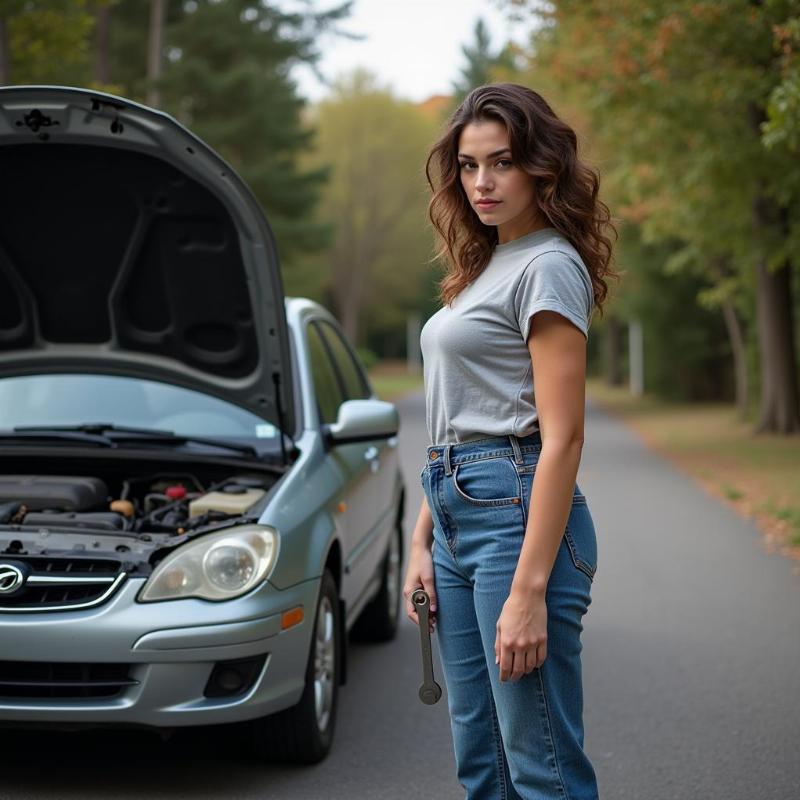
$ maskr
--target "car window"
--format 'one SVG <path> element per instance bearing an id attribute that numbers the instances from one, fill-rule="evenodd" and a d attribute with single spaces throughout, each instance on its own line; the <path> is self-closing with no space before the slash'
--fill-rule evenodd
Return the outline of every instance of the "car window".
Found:
<path id="1" fill-rule="evenodd" d="M 335 423 L 338 415 L 338 410 L 344 398 L 340 385 L 327 349 L 318 330 L 314 324 L 308 324 L 306 331 L 311 368 L 315 392 L 321 423 Z"/>
<path id="2" fill-rule="evenodd" d="M 17 376 L 0 379 L 0 429 L 7 430 L 22 426 L 76 425 L 98 423 L 168 430 L 183 436 L 234 436 L 262 438 L 277 437 L 277 428 L 267 421 L 235 405 L 213 396 L 181 387 L 132 377 L 90 374 L 52 374 L 46 375 Z"/>
<path id="3" fill-rule="evenodd" d="M 343 383 L 346 399 L 365 399 L 371 397 L 371 392 L 354 354 L 346 340 L 337 328 L 328 322 L 320 321 L 318 323 L 325 340 L 329 346 L 333 359 Z"/>

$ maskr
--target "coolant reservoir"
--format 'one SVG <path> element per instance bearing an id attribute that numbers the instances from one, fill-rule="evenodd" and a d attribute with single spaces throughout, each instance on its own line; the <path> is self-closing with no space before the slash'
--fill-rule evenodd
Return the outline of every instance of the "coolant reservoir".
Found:
<path id="1" fill-rule="evenodd" d="M 217 511 L 232 514 L 242 514 L 248 510 L 266 494 L 265 489 L 255 488 L 236 487 L 238 491 L 213 491 L 189 502 L 189 514 L 191 518 L 209 511 Z"/>

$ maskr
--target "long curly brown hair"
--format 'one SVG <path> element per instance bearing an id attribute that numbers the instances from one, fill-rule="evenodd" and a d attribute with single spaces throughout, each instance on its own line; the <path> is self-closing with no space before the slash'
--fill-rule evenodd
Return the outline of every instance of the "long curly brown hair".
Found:
<path id="1" fill-rule="evenodd" d="M 441 259 L 448 269 L 438 285 L 440 302 L 447 305 L 468 284 L 474 280 L 487 264 L 498 241 L 497 227 L 484 224 L 472 208 L 461 183 L 457 154 L 460 135 L 465 125 L 474 121 L 495 120 L 501 122 L 508 132 L 513 162 L 535 179 L 535 194 L 540 214 L 576 248 L 591 276 L 595 304 L 601 311 L 608 292 L 606 277 L 620 278 L 613 268 L 613 244 L 606 232 L 613 233 L 615 242 L 618 237 L 609 209 L 598 197 L 600 175 L 577 157 L 577 137 L 573 129 L 558 117 L 542 96 L 532 89 L 513 83 L 498 83 L 478 87 L 471 91 L 447 121 L 444 132 L 432 146 L 426 159 L 425 172 L 432 194 L 427 211 L 438 237 L 433 260 Z M 432 163 L 437 169 L 438 189 L 431 177 Z"/>

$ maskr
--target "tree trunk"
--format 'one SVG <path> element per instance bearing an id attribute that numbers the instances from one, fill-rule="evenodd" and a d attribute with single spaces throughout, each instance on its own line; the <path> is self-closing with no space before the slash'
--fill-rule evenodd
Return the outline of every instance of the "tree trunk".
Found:
<path id="1" fill-rule="evenodd" d="M 774 271 L 768 271 L 765 260 L 761 257 L 756 266 L 756 296 L 757 330 L 760 366 L 760 406 L 756 432 L 794 433 L 800 431 L 799 393 L 794 342 L 794 328 L 792 308 L 791 273 L 792 264 L 788 259 Z M 756 231 L 771 227 L 786 235 L 788 225 L 787 214 L 762 188 L 753 200 L 753 223 Z M 753 102 L 748 109 L 752 129 L 760 135 L 760 124 L 765 118 L 764 111 Z"/>
<path id="2" fill-rule="evenodd" d="M 742 323 L 730 298 L 726 297 L 722 303 L 722 312 L 731 348 L 734 366 L 735 386 L 735 399 L 738 416 L 742 421 L 746 420 L 749 402 L 749 386 L 745 343 Z M 719 258 L 710 262 L 709 267 L 712 275 L 721 283 L 729 273 L 725 258 Z"/>
<path id="3" fill-rule="evenodd" d="M 361 293 L 358 289 L 358 282 L 354 281 L 349 286 L 350 292 L 338 292 L 337 302 L 340 312 L 340 321 L 344 332 L 348 340 L 355 346 L 358 344 L 359 328 L 359 318 L 363 303 Z"/>
<path id="4" fill-rule="evenodd" d="M 167 0 L 151 0 L 148 45 L 147 83 L 147 104 L 156 107 L 160 105 L 161 99 L 159 84 L 162 73 L 162 67 L 163 35 Z"/>
<path id="5" fill-rule="evenodd" d="M 10 55 L 7 22 L 6 18 L 0 18 L 0 85 L 10 85 Z"/>
<path id="6" fill-rule="evenodd" d="M 800 431 L 800 415 L 798 411 L 798 389 L 793 332 L 791 280 L 791 264 L 787 261 L 777 270 L 769 273 L 762 259 L 757 265 L 757 310 L 761 387 L 759 416 L 756 432 L 773 432 L 787 434 Z"/>
<path id="7" fill-rule="evenodd" d="M 95 64 L 94 79 L 97 84 L 108 85 L 111 81 L 110 72 L 109 49 L 111 8 L 108 4 L 97 7 L 96 17 Z"/>

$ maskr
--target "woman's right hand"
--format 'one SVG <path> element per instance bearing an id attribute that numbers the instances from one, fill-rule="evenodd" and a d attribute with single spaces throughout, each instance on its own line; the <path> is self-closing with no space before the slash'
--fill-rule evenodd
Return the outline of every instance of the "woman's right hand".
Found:
<path id="1" fill-rule="evenodd" d="M 435 622 L 435 613 L 437 608 L 431 547 L 416 543 L 412 540 L 408 566 L 403 589 L 403 594 L 406 600 L 407 615 L 415 624 L 419 625 L 419 621 L 416 608 L 411 600 L 411 596 L 416 589 L 423 588 L 430 597 L 429 622 L 429 631 L 433 633 Z"/>

